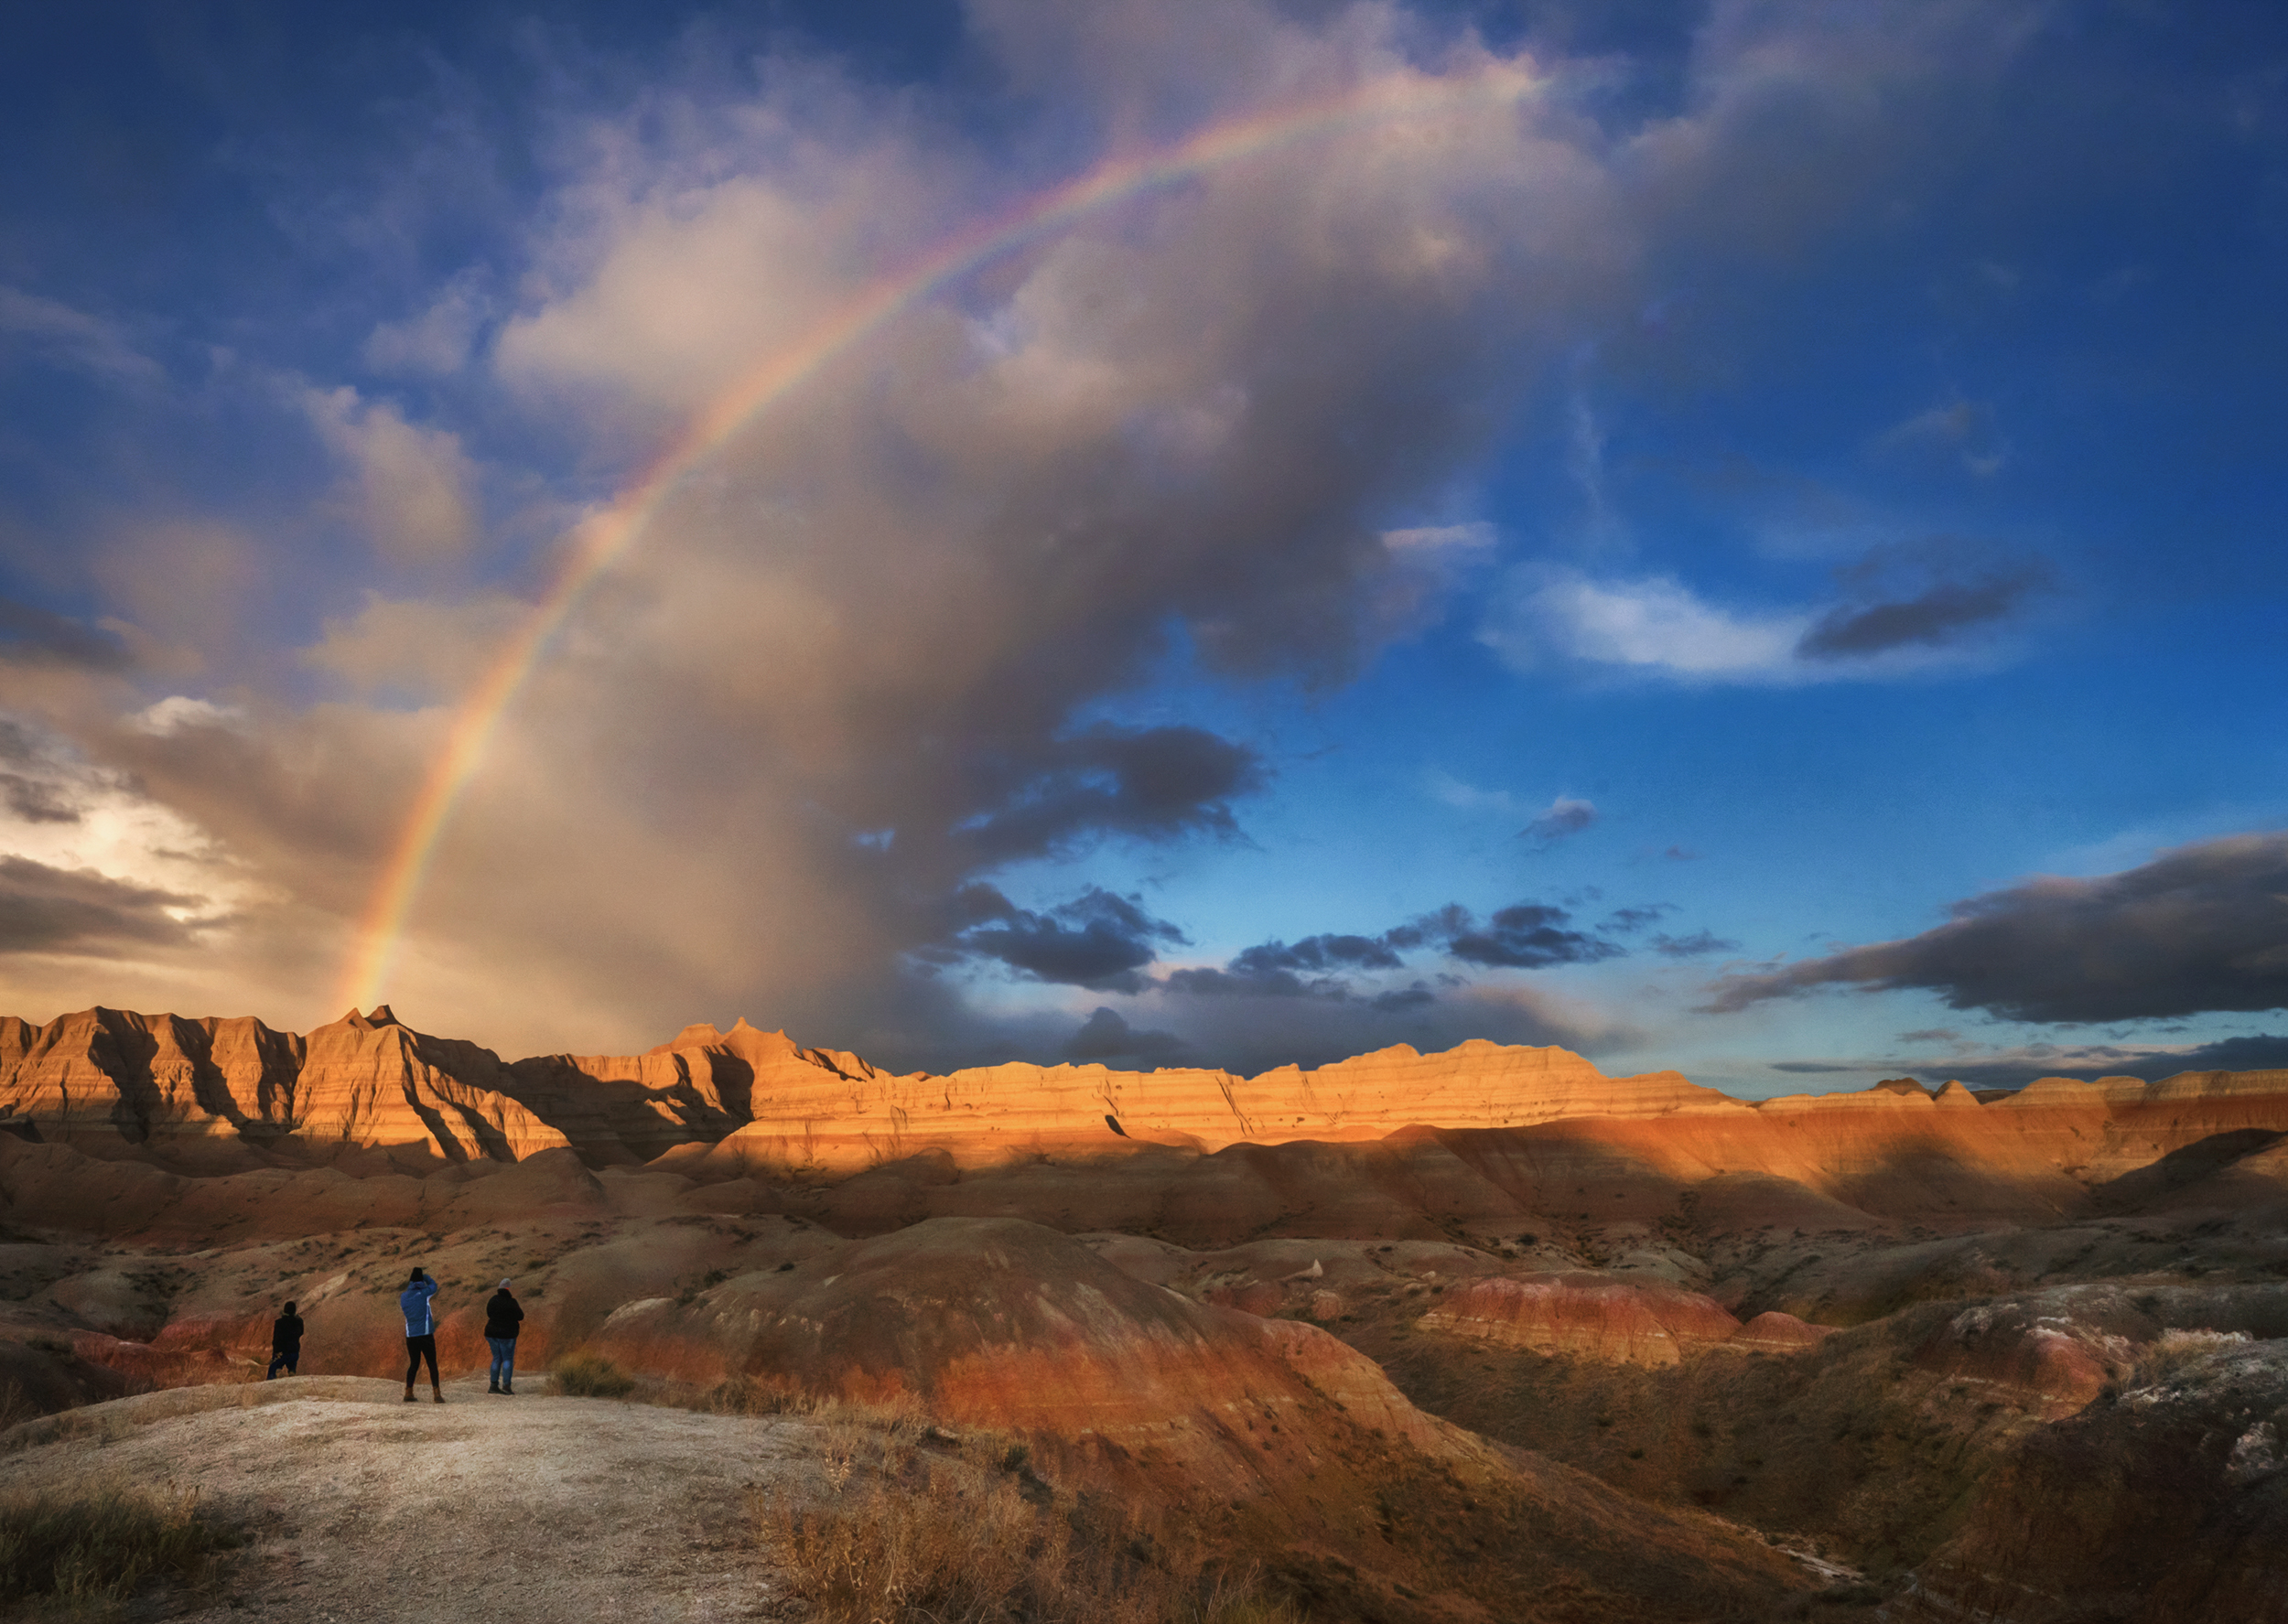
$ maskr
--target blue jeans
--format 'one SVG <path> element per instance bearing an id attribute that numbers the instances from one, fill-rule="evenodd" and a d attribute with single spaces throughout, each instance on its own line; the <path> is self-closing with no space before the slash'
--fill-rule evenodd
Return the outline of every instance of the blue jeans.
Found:
<path id="1" fill-rule="evenodd" d="M 492 1354 L 491 1379 L 492 1384 L 503 1387 L 512 1385 L 513 1361 L 516 1341 L 514 1338 L 494 1338 L 487 1337 L 487 1340 Z"/>
<path id="2" fill-rule="evenodd" d="M 298 1365 L 298 1346 L 289 1349 L 275 1350 L 266 1372 L 265 1380 L 275 1379 L 282 1365 L 289 1375 L 297 1373 Z"/>

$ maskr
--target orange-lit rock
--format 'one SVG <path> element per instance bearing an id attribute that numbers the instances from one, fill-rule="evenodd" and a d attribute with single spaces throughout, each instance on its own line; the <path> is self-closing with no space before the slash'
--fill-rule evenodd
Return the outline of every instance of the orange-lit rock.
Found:
<path id="1" fill-rule="evenodd" d="M 1755 1315 L 1721 1345 L 1727 1350 L 1742 1351 L 1794 1352 L 1817 1345 L 1834 1331 L 1834 1328 L 1809 1324 L 1784 1312 L 1771 1310 Z"/>
<path id="2" fill-rule="evenodd" d="M 1486 1278 L 1450 1293 L 1419 1320 L 1423 1328 L 1549 1353 L 1575 1354 L 1623 1363 L 1657 1366 L 1680 1363 L 1686 1356 L 1733 1338 L 1741 1323 L 1713 1300 L 1697 1294 L 1612 1282 L 1594 1275 L 1574 1274 Z"/>

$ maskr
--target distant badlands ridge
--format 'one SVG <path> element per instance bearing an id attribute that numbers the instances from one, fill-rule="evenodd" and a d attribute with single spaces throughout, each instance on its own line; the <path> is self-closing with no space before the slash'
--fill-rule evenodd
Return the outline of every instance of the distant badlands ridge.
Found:
<path id="1" fill-rule="evenodd" d="M 761 1171 L 844 1173 L 934 1152 L 964 1167 L 997 1166 L 1045 1154 L 1116 1153 L 1155 1145 L 1206 1154 L 1237 1145 L 1376 1141 L 1410 1128 L 1517 1129 L 1570 1119 L 1695 1119 L 1689 1137 L 1716 1144 L 1799 1118 L 1882 1113 L 1886 1127 L 2003 1125 L 1990 1113 L 2004 1112 L 2026 1127 L 2059 1113 L 2123 1124 L 2166 1116 L 2175 1142 L 2220 1107 L 2232 1127 L 2257 1100 L 2288 1096 L 2288 1071 L 2187 1072 L 2151 1084 L 2138 1078 L 2043 1079 L 2013 1094 L 1980 1096 L 1952 1081 L 1934 1093 L 1905 1081 L 1851 1093 L 1790 1096 L 1748 1104 L 1667 1070 L 1612 1079 L 1570 1050 L 1472 1041 L 1430 1056 L 1401 1045 L 1310 1070 L 1289 1065 L 1249 1078 L 1197 1068 L 1123 1072 L 1098 1066 L 1009 1064 L 937 1074 L 889 1075 L 848 1051 L 802 1048 L 782 1032 L 696 1024 L 641 1056 L 543 1056 L 507 1063 L 477 1044 L 416 1033 L 383 1006 L 297 1035 L 248 1017 L 189 1019 L 94 1007 L 40 1026 L 0 1016 L 0 1130 L 101 1156 L 158 1160 L 188 1172 L 317 1162 L 351 1172 L 426 1171 L 444 1163 L 513 1162 L 567 1146 L 591 1168 L 643 1164 L 705 1178 Z"/>

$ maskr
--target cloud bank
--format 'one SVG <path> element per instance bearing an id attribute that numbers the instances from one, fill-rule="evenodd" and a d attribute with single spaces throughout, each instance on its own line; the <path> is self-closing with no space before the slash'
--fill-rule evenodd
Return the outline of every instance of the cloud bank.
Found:
<path id="1" fill-rule="evenodd" d="M 392 997 L 432 1026 L 512 1047 L 631 1044 L 700 1008 L 744 1008 L 904 1066 L 976 1059 L 1019 1043 L 1080 1053 L 1257 1055 L 1470 1034 L 1581 1038 L 1614 1024 L 1523 979 L 1622 956 L 1624 944 L 1544 902 L 1445 910 L 1379 934 L 1263 941 L 1220 965 L 1164 966 L 1186 924 L 1069 870 L 1110 845 L 1163 855 L 1246 841 L 1248 806 L 1280 769 L 1273 746 L 1230 725 L 1122 707 L 1171 668 L 1207 691 L 1335 689 L 1426 625 L 1496 538 L 1482 524 L 1434 522 L 1528 389 L 1640 306 L 1646 263 L 1684 253 L 1777 253 L 1856 216 L 1869 173 L 1910 164 L 2024 42 L 2032 7 L 1878 5 L 1834 20 L 1726 4 L 1698 34 L 1674 104 L 1624 115 L 1601 98 L 1611 65 L 1510 51 L 1398 6 L 987 2 L 968 9 L 966 48 L 1002 117 L 780 49 L 745 82 L 664 77 L 609 104 L 549 108 L 535 146 L 546 187 L 490 260 L 422 290 L 356 347 L 404 395 L 319 381 L 294 397 L 314 458 L 298 500 L 200 532 L 212 568 L 185 570 L 182 532 L 123 533 L 105 555 L 128 629 L 0 604 L 0 660 L 44 672 L 33 710 L 112 776 L 106 795 L 188 826 L 253 879 L 177 891 L 120 866 L 24 869 L 16 941 L 70 954 L 129 937 L 158 951 L 167 897 L 233 922 L 207 944 L 307 1017 L 331 1014 L 329 939 L 344 953 L 489 642 L 559 567 L 568 530 L 758 365 L 809 342 L 878 281 L 1034 186 L 1212 129 L 1302 128 L 1038 235 L 911 305 L 770 411 L 735 427 L 548 643 L 426 874 Z M 1909 589 L 1841 583 L 1833 603 L 1765 611 L 1712 606 L 1678 579 L 1543 569 L 1512 595 L 1496 649 L 1709 681 L 1807 681 L 1948 659 L 2020 611 L 2034 577 L 1937 573 Z M 371 574 L 332 592 L 287 673 L 249 652 L 284 586 L 346 524 Z M 113 328 L 12 295 L 0 325 L 112 375 L 144 377 Z M 1011 987 L 1151 999 L 1153 1026 L 1069 1015 L 1007 1014 Z M 66 826 L 72 801 L 19 773 L 11 839 Z M 1547 846 L 1589 829 L 1595 806 L 1560 797 L 1523 833 Z M 1721 951 L 1705 931 L 1651 943 L 1668 957 Z M 1417 975 L 1406 954 L 1435 954 L 1467 987 Z M 486 464 L 483 425 L 527 461 Z"/>
<path id="2" fill-rule="evenodd" d="M 1932 991 L 1951 1008 L 1981 1010 L 2014 1020 L 2047 1023 L 2112 1022 L 2223 1012 L 2260 1012 L 2288 1006 L 2288 833 L 2234 835 L 2185 845 L 2131 870 L 2088 879 L 2043 876 L 1952 905 L 1949 922 L 1912 938 L 1841 950 L 1798 965 L 1721 978 L 1711 988 L 1711 1010 L 1725 1013 L 1829 987 Z"/>

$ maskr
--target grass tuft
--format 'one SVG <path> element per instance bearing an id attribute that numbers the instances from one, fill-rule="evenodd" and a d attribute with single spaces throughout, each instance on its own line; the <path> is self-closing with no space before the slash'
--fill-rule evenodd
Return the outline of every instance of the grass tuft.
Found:
<path id="1" fill-rule="evenodd" d="M 578 1352 L 558 1359 L 551 1372 L 552 1392 L 564 1396 L 621 1398 L 628 1394 L 636 1385 L 634 1379 L 610 1359 L 593 1353 Z"/>
<path id="2" fill-rule="evenodd" d="M 827 1503 L 807 1508 L 768 1502 L 758 1509 L 758 1533 L 777 1565 L 822 1624 L 1051 1624 L 1083 1619 L 1106 1624 L 1300 1624 L 1301 1615 L 1249 1580 L 1235 1581 L 1193 1557 L 1182 1558 L 1140 1525 L 1114 1524 L 1075 1502 L 1058 1502 L 1037 1479 L 979 1469 L 979 1462 L 924 1458 L 893 1447 L 883 1452 L 881 1473 L 854 1471 L 860 1462 L 830 1443 L 826 1452 Z"/>
<path id="3" fill-rule="evenodd" d="M 2139 1351 L 2132 1385 L 2142 1387 L 2163 1384 L 2188 1365 L 2214 1352 L 2249 1347 L 2252 1340 L 2247 1333 L 2172 1328 L 2163 1330 L 2155 1339 Z"/>
<path id="4" fill-rule="evenodd" d="M 0 1497 L 0 1602 L 39 1608 L 67 1615 L 98 1616 L 114 1609 L 152 1577 L 165 1576 L 189 1580 L 199 1576 L 211 1553 L 238 1543 L 228 1533 L 198 1516 L 195 1493 L 156 1492 L 123 1484 L 102 1484 L 51 1494 L 15 1493 Z"/>

